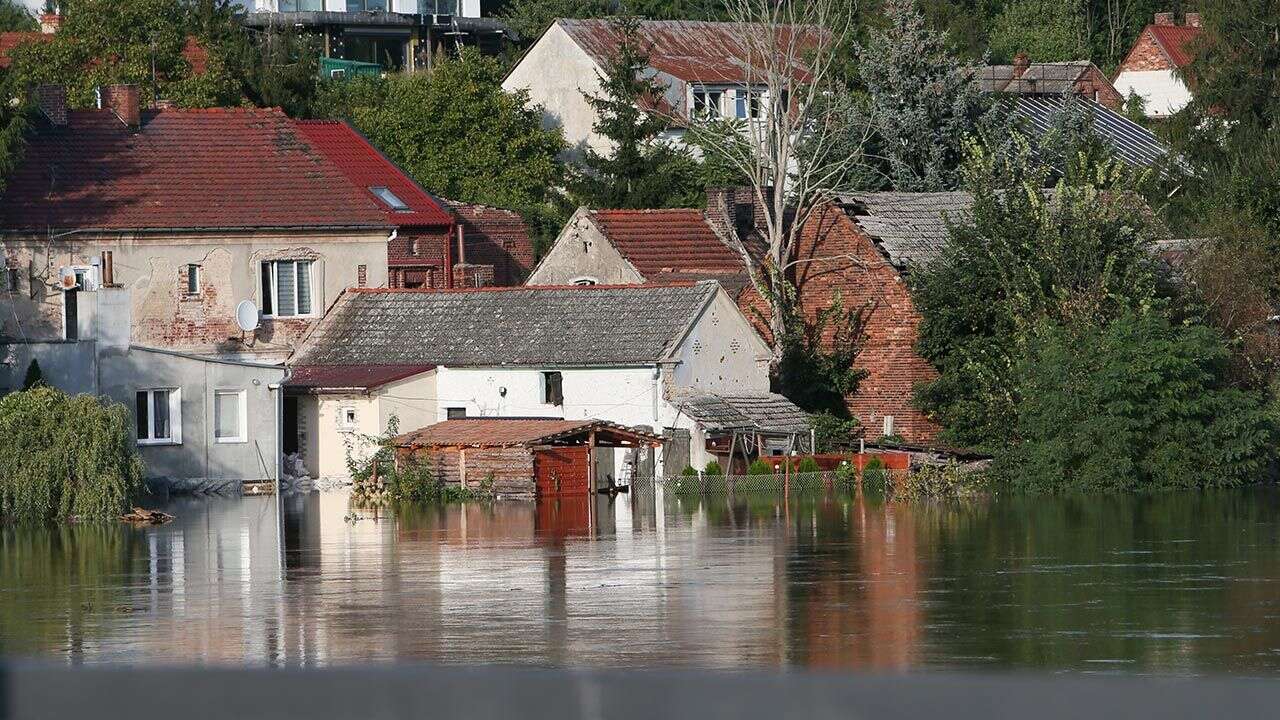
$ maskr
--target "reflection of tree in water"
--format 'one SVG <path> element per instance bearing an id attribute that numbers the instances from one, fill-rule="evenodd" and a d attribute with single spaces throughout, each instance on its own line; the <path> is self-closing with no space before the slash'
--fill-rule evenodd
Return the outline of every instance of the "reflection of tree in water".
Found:
<path id="1" fill-rule="evenodd" d="M 126 600 L 120 579 L 144 568 L 142 532 L 116 523 L 49 526 L 0 526 L 0 656 L 64 651 L 74 658 L 80 654 L 85 640 L 106 631 L 113 615 L 128 610 L 118 607 Z"/>

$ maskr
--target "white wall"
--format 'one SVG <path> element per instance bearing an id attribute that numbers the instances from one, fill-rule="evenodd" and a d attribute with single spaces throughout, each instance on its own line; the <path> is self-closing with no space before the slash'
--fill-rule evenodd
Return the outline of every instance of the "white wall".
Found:
<path id="1" fill-rule="evenodd" d="M 580 152 L 587 145 L 600 153 L 610 150 L 609 142 L 592 130 L 596 115 L 583 96 L 583 92 L 597 94 L 601 91 L 596 64 L 558 25 L 552 25 L 516 65 L 503 83 L 503 89 L 509 92 L 524 89 L 529 91 L 529 103 L 543 107 L 543 126 L 547 128 L 561 127 L 572 155 Z"/>
<path id="2" fill-rule="evenodd" d="M 693 326 L 676 355 L 679 362 L 670 381 L 675 387 L 696 389 L 725 394 L 747 394 L 769 392 L 768 363 L 769 349 L 734 303 L 722 291 Z"/>
<path id="3" fill-rule="evenodd" d="M 1131 94 L 1136 94 L 1145 100 L 1144 110 L 1148 117 L 1167 117 L 1179 111 L 1192 100 L 1191 92 L 1173 70 L 1150 70 L 1148 71 L 1125 71 L 1120 73 L 1113 84 L 1118 92 L 1126 99 Z"/>
<path id="4" fill-rule="evenodd" d="M 526 282 L 530 286 L 575 284 L 579 279 L 592 279 L 598 284 L 641 284 L 646 280 L 600 231 L 587 210 L 581 208 L 566 225 L 553 245 Z"/>

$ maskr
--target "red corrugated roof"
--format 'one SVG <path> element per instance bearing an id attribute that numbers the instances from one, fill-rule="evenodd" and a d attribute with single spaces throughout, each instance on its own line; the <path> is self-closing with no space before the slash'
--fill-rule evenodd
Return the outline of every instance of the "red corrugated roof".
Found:
<path id="1" fill-rule="evenodd" d="M 1153 37 L 1176 67 L 1184 67 L 1192 62 L 1194 54 L 1191 45 L 1200 36 L 1201 28 L 1189 26 L 1161 25 L 1147 25 L 1146 31 L 1151 33 Z"/>
<path id="2" fill-rule="evenodd" d="M 361 365 L 357 366 L 302 366 L 292 368 L 287 387 L 311 390 L 334 389 L 373 389 L 389 383 L 408 378 L 434 369 L 434 365 Z"/>
<path id="3" fill-rule="evenodd" d="M 142 114 L 141 128 L 130 131 L 111 110 L 71 111 L 66 127 L 43 127 L 28 138 L 21 165 L 10 175 L 0 204 L 0 230 L 84 229 L 135 230 L 216 228 L 220 229 L 306 227 L 388 228 L 387 216 L 367 192 L 359 191 L 327 157 L 315 149 L 279 109 L 150 110 Z"/>
<path id="4" fill-rule="evenodd" d="M 680 273 L 688 275 L 743 272 L 744 266 L 742 258 L 721 241 L 704 217 L 702 211 L 695 209 L 672 209 L 668 210 L 599 210 L 592 213 L 599 227 L 623 256 L 647 279 L 663 273 Z"/>
<path id="5" fill-rule="evenodd" d="M 747 80 L 747 54 L 744 39 L 762 31 L 765 26 L 718 22 L 670 20 L 668 21 L 641 21 L 639 33 L 651 67 L 686 82 L 721 83 L 741 83 Z M 560 19 L 555 22 L 599 64 L 603 65 L 616 54 L 620 36 L 613 24 L 607 19 Z M 792 30 L 812 34 L 812 39 L 802 37 L 798 44 L 802 47 L 815 47 L 818 29 L 804 26 L 785 26 L 778 30 L 777 43 L 780 47 L 790 42 Z M 795 80 L 806 81 L 809 69 L 797 60 L 794 70 Z"/>
<path id="6" fill-rule="evenodd" d="M 452 216 L 447 212 L 411 178 L 373 146 L 364 136 L 346 123 L 339 121 L 296 121 L 297 128 L 323 153 L 360 189 L 375 197 L 370 187 L 386 187 L 408 207 L 408 211 L 396 211 L 378 199 L 379 205 L 384 208 L 389 221 L 397 226 L 446 225 L 452 224 Z"/>
<path id="7" fill-rule="evenodd" d="M 395 442 L 400 447 L 506 447 L 538 444 L 589 431 L 593 428 L 609 433 L 619 433 L 623 436 L 659 443 L 660 438 L 618 424 L 592 419 L 573 420 L 554 418 L 491 418 L 487 417 L 448 420 L 396 437 Z"/>

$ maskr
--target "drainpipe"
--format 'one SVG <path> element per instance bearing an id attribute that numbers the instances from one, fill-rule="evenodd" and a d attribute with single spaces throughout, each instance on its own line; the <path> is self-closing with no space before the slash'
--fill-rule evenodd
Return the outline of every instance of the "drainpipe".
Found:
<path id="1" fill-rule="evenodd" d="M 444 244 L 444 253 L 445 287 L 451 290 L 454 286 L 454 260 L 452 250 L 452 237 L 454 230 L 457 226 L 456 222 L 451 222 L 449 228 Z"/>

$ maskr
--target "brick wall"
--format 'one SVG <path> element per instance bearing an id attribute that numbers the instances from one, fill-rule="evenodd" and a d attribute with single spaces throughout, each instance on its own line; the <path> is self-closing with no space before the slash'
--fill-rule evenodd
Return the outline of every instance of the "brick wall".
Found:
<path id="1" fill-rule="evenodd" d="M 1111 109 L 1116 110 L 1122 106 L 1124 99 L 1110 82 L 1096 66 L 1091 66 L 1084 76 L 1076 82 L 1076 92 L 1088 98 L 1096 98 L 1097 102 Z"/>
<path id="2" fill-rule="evenodd" d="M 1151 33 L 1145 30 L 1140 35 L 1132 50 L 1118 68 L 1118 72 L 1133 71 L 1173 70 L 1174 67 Z"/>
<path id="3" fill-rule="evenodd" d="M 473 287 L 490 287 L 495 285 L 495 269 L 493 265 L 484 265 L 468 263 L 454 265 L 454 286 L 458 288 Z"/>
<path id="4" fill-rule="evenodd" d="M 910 441 L 927 442 L 934 440 L 940 428 L 911 405 L 915 385 L 935 379 L 936 371 L 914 351 L 921 318 L 914 306 L 904 278 L 885 259 L 878 249 L 839 208 L 829 208 L 811 221 L 802 237 L 798 257 L 809 259 L 797 266 L 795 279 L 806 314 L 812 319 L 822 309 L 830 306 L 838 291 L 847 309 L 866 309 L 865 344 L 855 364 L 868 372 L 855 395 L 847 399 L 848 410 L 862 422 L 869 438 L 881 435 L 884 416 L 894 416 L 894 431 Z"/>
<path id="5" fill-rule="evenodd" d="M 425 265 L 442 267 L 445 259 L 445 243 L 449 242 L 449 234 L 447 229 L 400 228 L 395 239 L 388 243 L 387 256 L 388 266 L 411 265 Z"/>
<path id="6" fill-rule="evenodd" d="M 500 286 L 516 286 L 522 284 L 532 270 L 535 261 L 533 245 L 528 226 L 520 215 L 514 211 L 480 205 L 445 201 L 463 229 L 465 254 L 465 261 L 472 264 L 493 266 L 493 284 Z"/>

